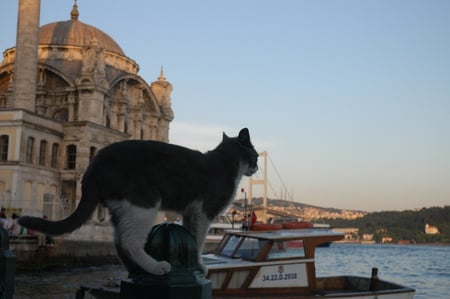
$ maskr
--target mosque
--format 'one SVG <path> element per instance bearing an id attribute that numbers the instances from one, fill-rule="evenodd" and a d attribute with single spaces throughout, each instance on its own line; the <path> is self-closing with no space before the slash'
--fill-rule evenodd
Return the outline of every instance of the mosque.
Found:
<path id="1" fill-rule="evenodd" d="M 39 26 L 40 0 L 19 0 L 19 5 L 16 46 L 5 50 L 0 65 L 0 206 L 23 215 L 46 216 L 50 219 L 60 219 L 70 214 L 76 207 L 81 195 L 81 178 L 89 163 L 99 149 L 111 143 L 128 139 L 146 139 L 168 142 L 169 126 L 174 117 L 171 105 L 172 84 L 165 79 L 162 68 L 156 81 L 149 84 L 138 74 L 139 66 L 134 60 L 126 56 L 122 49 L 108 34 L 93 26 L 81 22 L 76 0 L 70 13 L 70 19 Z M 91 222 L 98 225 L 105 221 L 105 211 L 99 207 Z"/>

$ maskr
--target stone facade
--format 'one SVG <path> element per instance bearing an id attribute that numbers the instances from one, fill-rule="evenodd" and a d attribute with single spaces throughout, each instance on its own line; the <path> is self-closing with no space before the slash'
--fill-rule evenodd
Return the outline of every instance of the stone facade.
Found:
<path id="1" fill-rule="evenodd" d="M 102 31 L 78 20 L 79 13 L 75 3 L 70 20 L 48 24 L 37 28 L 30 26 L 20 26 L 22 17 L 27 20 L 31 15 L 35 25 L 39 17 L 35 0 L 20 0 L 17 46 L 4 51 L 0 69 L 0 206 L 28 215 L 47 216 L 51 219 L 59 219 L 71 213 L 81 197 L 80 180 L 90 161 L 98 150 L 113 142 L 129 139 L 149 139 L 168 142 L 169 125 L 174 116 L 171 107 L 171 97 L 172 85 L 165 79 L 162 68 L 158 80 L 148 85 L 138 74 L 139 67 L 136 62 L 126 56 L 114 40 Z M 29 57 L 20 51 L 23 41 L 29 42 L 28 36 L 39 33 L 37 48 L 37 64 L 31 56 L 30 61 L 17 61 Z M 104 211 L 99 210 L 92 219 L 95 224 L 105 219 Z M 22 69 L 19 63 L 34 67 L 26 69 L 23 78 L 16 76 Z M 36 82 L 34 87 L 26 89 L 21 87 L 28 82 Z"/>

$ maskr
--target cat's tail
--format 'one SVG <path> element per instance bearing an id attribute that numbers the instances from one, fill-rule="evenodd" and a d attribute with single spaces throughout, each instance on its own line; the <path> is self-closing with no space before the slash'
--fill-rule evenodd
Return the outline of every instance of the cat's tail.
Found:
<path id="1" fill-rule="evenodd" d="M 93 213 L 99 201 L 97 191 L 96 193 L 96 188 L 83 188 L 82 197 L 78 206 L 74 212 L 68 218 L 58 221 L 51 221 L 38 217 L 23 216 L 19 218 L 18 223 L 23 226 L 29 229 L 38 231 L 48 235 L 54 235 L 52 236 L 60 235 L 71 232 L 80 227 L 86 222 L 87 222 Z"/>

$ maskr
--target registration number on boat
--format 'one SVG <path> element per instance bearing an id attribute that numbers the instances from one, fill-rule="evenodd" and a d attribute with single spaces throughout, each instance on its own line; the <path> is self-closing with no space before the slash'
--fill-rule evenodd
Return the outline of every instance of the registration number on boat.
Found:
<path id="1" fill-rule="evenodd" d="M 300 264 L 291 264 L 277 265 L 265 266 L 261 267 L 257 274 L 252 282 L 249 287 L 252 288 L 270 288 L 285 287 L 298 286 L 296 287 L 308 286 L 308 283 L 306 269 L 306 265 L 302 263 Z"/>
<path id="2" fill-rule="evenodd" d="M 262 278 L 263 281 L 283 280 L 297 279 L 297 273 L 286 273 L 282 274 L 277 274 L 263 275 Z"/>

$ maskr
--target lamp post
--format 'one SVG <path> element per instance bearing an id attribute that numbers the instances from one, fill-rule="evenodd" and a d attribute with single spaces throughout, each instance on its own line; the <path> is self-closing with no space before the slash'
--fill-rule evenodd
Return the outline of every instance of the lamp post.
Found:
<path id="1" fill-rule="evenodd" d="M 234 209 L 232 212 L 232 229 L 234 229 L 234 220 L 237 213 Z"/>

